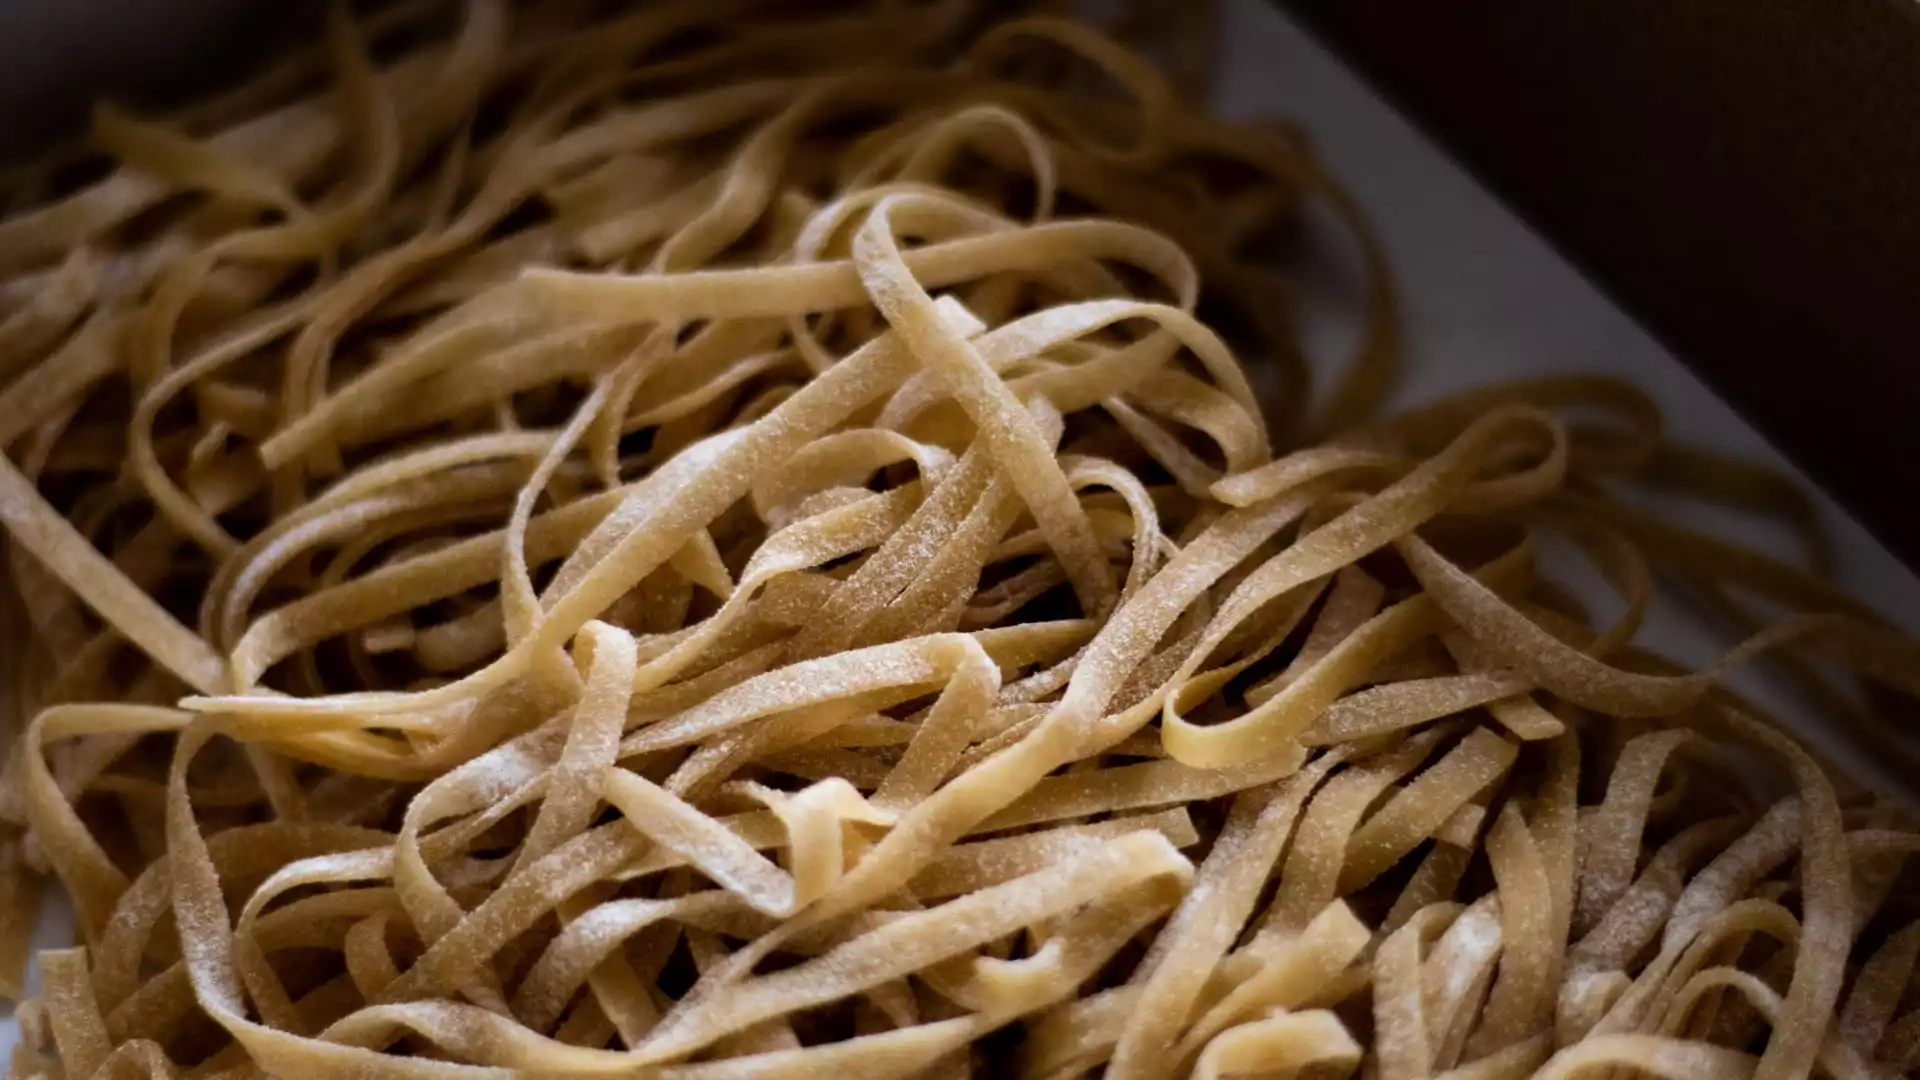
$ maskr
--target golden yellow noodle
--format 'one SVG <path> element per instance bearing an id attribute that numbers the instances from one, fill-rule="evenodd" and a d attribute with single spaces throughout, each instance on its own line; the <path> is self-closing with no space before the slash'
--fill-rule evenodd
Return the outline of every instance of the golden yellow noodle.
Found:
<path id="1" fill-rule="evenodd" d="M 1208 5 L 1130 4 L 1107 36 L 1040 3 L 685 0 L 643 5 L 406 0 L 365 13 L 334 7 L 322 42 L 167 120 L 99 109 L 89 145 L 13 175 L 0 228 L 0 514 L 7 530 L 5 772 L 0 775 L 0 996 L 21 999 L 34 907 L 49 874 L 76 909 L 80 943 L 41 954 L 42 994 L 21 1003 L 11 1077 L 850 1077 L 1368 1075 L 1387 1080 L 1596 1075 L 1864 1079 L 1920 1063 L 1920 896 L 1904 864 L 1920 843 L 1900 810 L 1840 777 L 1720 681 L 1749 660 L 1772 665 L 1856 731 L 1920 685 L 1920 649 L 1828 584 L 1813 504 L 1767 469 L 1666 442 L 1652 401 L 1621 381 L 1569 376 L 1492 387 L 1382 420 L 1400 341 L 1390 280 L 1366 223 L 1289 127 L 1221 124 L 1200 111 L 1213 32 Z M 1284 264 L 1315 205 L 1346 225 L 1364 256 L 1368 319 L 1336 384 L 1315 394 L 1293 327 Z M 1663 578 L 1751 635 L 1717 663 L 1689 672 L 1635 646 Z M 1661 521 L 1641 508 L 1644 491 L 1697 497 L 1789 527 L 1807 552 L 1804 567 Z M 1551 573 L 1556 551 L 1585 561 L 1618 595 L 1603 619 Z"/>

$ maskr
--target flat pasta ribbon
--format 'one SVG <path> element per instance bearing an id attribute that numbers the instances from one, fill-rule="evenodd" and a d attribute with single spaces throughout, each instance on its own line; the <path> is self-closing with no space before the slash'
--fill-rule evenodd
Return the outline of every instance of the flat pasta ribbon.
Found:
<path id="1" fill-rule="evenodd" d="M 1037 3 L 681 0 L 635 5 L 406 0 L 330 10 L 325 32 L 213 100 L 151 117 L 102 106 L 89 141 L 0 179 L 0 628 L 0 994 L 21 1003 L 11 1077 L 774 1080 L 793 1076 L 1206 1078 L 1274 1074 L 1494 1080 L 1615 1074 L 1772 1080 L 1889 1076 L 1920 1064 L 1914 829 L 1905 814 L 1802 746 L 1737 687 L 1747 665 L 1788 679 L 1820 712 L 1822 744 L 1893 770 L 1918 760 L 1893 723 L 1920 688 L 1916 643 L 1819 575 L 1828 553 L 1808 496 L 1776 471 L 1671 441 L 1648 393 L 1597 375 L 1522 379 L 1380 417 L 1403 335 L 1383 243 L 1291 127 L 1202 114 L 1213 5 L 1128 2 L 1104 30 Z M 1285 258 L 1315 212 L 1347 229 L 1361 254 L 1365 303 L 1352 357 L 1315 392 Z M 1696 600 L 1746 639 L 1693 671 L 1640 646 L 1675 594 Z M 1691 499 L 1792 533 L 1788 559 L 1662 519 L 1646 497 Z M 40 955 L 38 993 L 25 999 L 35 907 L 49 884 L 74 906 L 78 942 Z"/>

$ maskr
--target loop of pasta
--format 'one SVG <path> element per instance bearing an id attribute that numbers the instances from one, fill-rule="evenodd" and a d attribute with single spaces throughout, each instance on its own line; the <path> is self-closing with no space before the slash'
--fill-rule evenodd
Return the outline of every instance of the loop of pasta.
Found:
<path id="1" fill-rule="evenodd" d="M 1392 284 L 1367 224 L 1294 134 L 1215 121 L 1192 108 L 1205 6 L 1133 4 L 1117 25 L 1176 71 L 1040 4 L 671 1 L 608 14 L 590 5 L 405 0 L 359 16 L 336 4 L 322 40 L 226 95 L 161 122 L 102 108 L 79 184 L 70 154 L 9 178 L 0 235 L 0 518 L 7 531 L 7 762 L 0 776 L 0 996 L 20 998 L 34 907 L 49 874 L 75 903 L 81 944 L 41 955 L 44 994 L 23 1004 L 13 1077 L 797 1077 L 1373 1075 L 1383 1080 L 1600 1075 L 1852 1079 L 1920 1063 L 1920 1014 L 1909 999 L 1920 943 L 1906 816 L 1813 757 L 1722 681 L 1742 663 L 1769 664 L 1865 734 L 1889 694 L 1920 693 L 1920 648 L 1818 576 L 1826 550 L 1805 495 L 1766 469 L 1670 443 L 1646 394 L 1600 376 L 1528 380 L 1374 418 L 1398 361 Z M 1354 357 L 1317 407 L 1272 251 L 1313 202 L 1350 226 L 1364 258 L 1369 311 Z M 1636 647 L 1660 577 L 1677 581 L 1748 634 L 1720 661 L 1688 672 Z M 1806 566 L 1660 521 L 1635 501 L 1643 490 L 1688 494 L 1788 525 Z M 1555 579 L 1553 548 L 1577 551 L 1618 595 L 1601 619 Z"/>

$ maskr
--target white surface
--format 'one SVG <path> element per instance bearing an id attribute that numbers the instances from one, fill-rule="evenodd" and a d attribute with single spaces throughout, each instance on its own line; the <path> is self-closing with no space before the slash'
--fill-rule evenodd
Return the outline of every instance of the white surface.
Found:
<path id="1" fill-rule="evenodd" d="M 1226 6 L 1226 57 L 1219 105 L 1229 115 L 1285 114 L 1309 130 L 1326 163 L 1363 204 L 1383 239 L 1401 288 L 1408 348 L 1406 371 L 1394 404 L 1405 405 L 1489 381 L 1561 371 L 1601 371 L 1626 376 L 1646 388 L 1664 405 L 1671 430 L 1686 440 L 1785 464 L 1765 441 L 1539 239 L 1319 47 L 1261 0 L 1231 0 Z M 1823 501 L 1834 537 L 1843 582 L 1911 630 L 1920 624 L 1920 584 L 1859 526 Z M 1351 294 L 1336 288 L 1304 292 L 1310 346 L 1327 365 L 1337 361 L 1350 334 L 1350 322 L 1323 313 L 1352 307 Z M 1650 626 L 1647 641 L 1682 660 L 1701 661 L 1716 655 L 1724 645 L 1680 617 L 1667 616 Z M 70 920 L 62 913 L 41 929 L 46 946 L 70 941 Z M 17 1035 L 11 1018 L 0 1019 L 0 1057 L 9 1051 Z"/>
<path id="2" fill-rule="evenodd" d="M 1660 402 L 1673 438 L 1773 463 L 1812 487 L 1775 449 L 1552 249 L 1298 28 L 1258 0 L 1235 0 L 1226 4 L 1225 61 L 1217 105 L 1236 119 L 1275 112 L 1291 117 L 1309 133 L 1330 173 L 1345 184 L 1376 226 L 1399 284 L 1405 319 L 1406 359 L 1390 410 L 1491 381 L 1562 372 L 1601 372 L 1627 377 Z M 1840 582 L 1910 631 L 1920 631 L 1920 583 L 1866 531 L 1823 496 L 1816 497 L 1835 545 Z M 1325 318 L 1328 311 L 1354 307 L 1353 289 L 1320 296 L 1329 274 L 1302 279 L 1310 348 L 1321 365 L 1337 363 L 1351 334 L 1350 320 Z M 1651 628 L 1650 643 L 1685 659 L 1706 659 L 1721 651 L 1718 643 L 1665 624 Z M 1747 537 L 1776 551 L 1778 537 Z"/>

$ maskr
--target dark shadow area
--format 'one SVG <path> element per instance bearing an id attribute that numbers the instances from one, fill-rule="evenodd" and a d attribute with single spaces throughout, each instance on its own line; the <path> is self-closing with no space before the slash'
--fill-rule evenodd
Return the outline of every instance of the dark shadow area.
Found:
<path id="1" fill-rule="evenodd" d="M 1920 505 L 1906 495 L 1904 467 L 1920 453 L 1920 427 L 1909 412 L 1920 382 L 1911 351 L 1920 325 L 1920 113 L 1920 6 L 1906 0 L 1476 0 L 1448 5 L 1405 0 L 1280 0 L 1613 295 L 1912 567 L 1920 560 Z"/>

